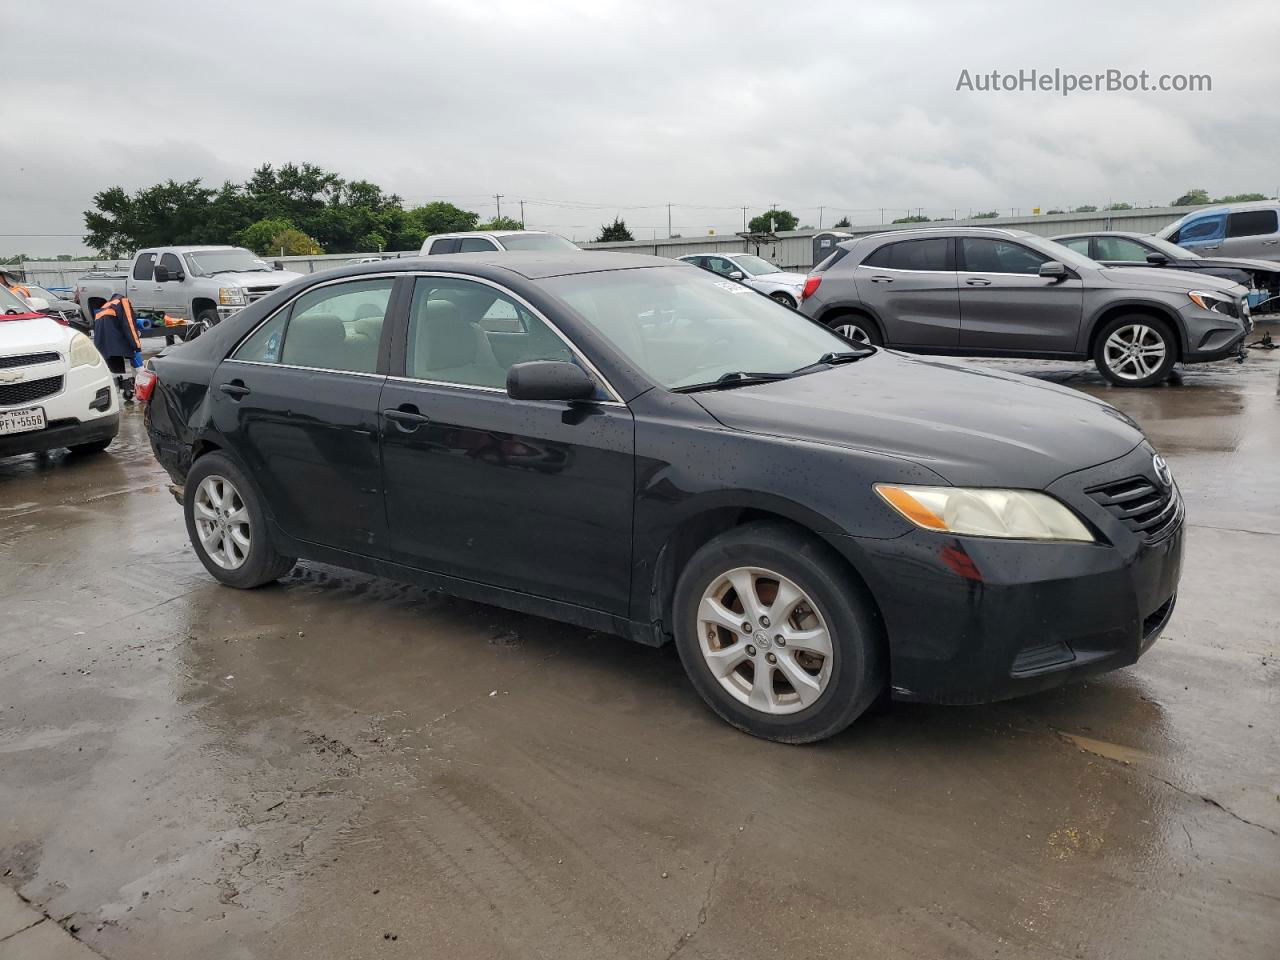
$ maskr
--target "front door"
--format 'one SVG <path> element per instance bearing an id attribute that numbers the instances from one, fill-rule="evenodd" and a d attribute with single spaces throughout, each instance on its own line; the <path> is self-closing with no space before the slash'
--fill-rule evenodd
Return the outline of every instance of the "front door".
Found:
<path id="1" fill-rule="evenodd" d="M 162 254 L 158 263 L 167 269 L 171 278 L 168 282 L 156 284 L 156 299 L 153 304 L 154 312 L 158 315 L 163 314 L 191 320 L 189 305 L 186 299 L 187 286 L 180 278 L 187 273 L 186 266 L 178 256 L 170 251 Z"/>
<path id="2" fill-rule="evenodd" d="M 1012 240 L 965 237 L 959 239 L 958 259 L 961 326 L 960 346 L 985 351 L 1067 354 L 1075 351 L 1080 330 L 1083 300 L 1083 282 L 1070 273 L 1066 279 L 1040 278 L 1039 267 L 1052 258 Z"/>
<path id="3" fill-rule="evenodd" d="M 385 558 L 387 549 L 378 443 L 378 403 L 385 377 L 382 333 L 394 283 L 391 277 L 341 281 L 312 288 L 259 327 L 216 371 L 211 388 L 214 424 L 257 482 L 274 518 L 286 534 L 300 540 L 349 553 Z"/>
<path id="4" fill-rule="evenodd" d="M 1202 256 L 1218 256 L 1226 231 L 1226 214 L 1221 212 L 1191 216 L 1169 239 L 1175 244 Z"/>
<path id="5" fill-rule="evenodd" d="M 879 319 L 887 346 L 954 348 L 959 342 L 960 314 L 951 239 L 944 237 L 889 242 L 872 252 L 855 270 L 854 277 L 859 299 L 869 307 Z"/>
<path id="6" fill-rule="evenodd" d="M 441 276 L 417 277 L 396 359 L 382 395 L 382 453 L 392 560 L 418 568 L 621 615 L 627 614 L 630 581 L 634 432 L 631 411 L 602 392 L 598 403 L 514 401 L 505 394 L 506 371 L 513 363 L 538 359 L 580 361 L 563 339 L 524 302 L 498 287 L 478 280 Z"/>

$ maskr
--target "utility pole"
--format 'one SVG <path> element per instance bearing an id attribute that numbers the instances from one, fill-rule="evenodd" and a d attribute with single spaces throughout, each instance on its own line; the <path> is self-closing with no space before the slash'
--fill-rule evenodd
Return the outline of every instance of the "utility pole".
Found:
<path id="1" fill-rule="evenodd" d="M 743 212 L 743 231 L 744 233 L 748 232 L 748 207 L 745 206 L 741 208 Z"/>
<path id="2" fill-rule="evenodd" d="M 501 212 L 500 201 L 504 195 L 495 193 L 494 198 L 495 196 L 496 210 L 497 210 L 495 219 L 501 219 Z"/>
<path id="3" fill-rule="evenodd" d="M 821 231 L 823 224 L 823 217 L 824 207 L 819 205 L 819 222 L 818 226 Z"/>
<path id="4" fill-rule="evenodd" d="M 880 222 L 882 226 L 885 222 L 884 217 L 884 208 L 880 208 Z"/>
<path id="5" fill-rule="evenodd" d="M 671 239 L 672 229 L 672 203 L 667 203 L 668 223 L 668 239 Z"/>
<path id="6" fill-rule="evenodd" d="M 520 210 L 520 219 L 521 229 L 525 228 L 524 200 L 522 198 L 519 202 Z"/>

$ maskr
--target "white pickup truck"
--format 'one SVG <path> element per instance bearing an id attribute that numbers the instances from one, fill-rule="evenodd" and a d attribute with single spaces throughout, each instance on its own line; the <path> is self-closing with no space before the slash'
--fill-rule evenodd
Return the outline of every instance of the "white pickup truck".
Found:
<path id="1" fill-rule="evenodd" d="M 183 324 L 176 332 L 185 337 L 198 333 L 302 275 L 277 269 L 248 250 L 229 246 L 173 246 L 138 251 L 127 273 L 93 272 L 78 279 L 74 296 L 88 322 L 105 302 L 118 294 L 126 294 L 143 322 L 141 333 L 176 333 L 174 328 L 165 326 L 163 318 L 167 316 Z"/>

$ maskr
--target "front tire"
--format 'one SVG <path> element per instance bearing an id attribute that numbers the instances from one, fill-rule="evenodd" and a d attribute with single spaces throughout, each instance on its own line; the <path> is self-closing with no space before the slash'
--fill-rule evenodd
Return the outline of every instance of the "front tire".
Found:
<path id="1" fill-rule="evenodd" d="M 771 299 L 791 309 L 797 309 L 797 302 L 789 295 L 783 292 L 779 291 L 769 295 Z"/>
<path id="2" fill-rule="evenodd" d="M 280 555 L 271 544 L 264 510 L 256 490 L 235 463 L 223 453 L 206 454 L 196 461 L 186 479 L 183 504 L 188 535 L 197 555 L 208 572 L 222 584 L 242 589 L 254 588 L 279 579 L 295 565 L 297 559 Z"/>
<path id="3" fill-rule="evenodd" d="M 1131 314 L 1114 318 L 1103 325 L 1095 340 L 1094 359 L 1099 372 L 1112 384 L 1123 387 L 1145 387 L 1160 383 L 1168 377 L 1177 359 L 1177 341 L 1169 325 L 1162 320 L 1143 314 Z"/>
<path id="4" fill-rule="evenodd" d="M 873 703 L 886 685 L 882 635 L 872 599 L 830 548 L 820 540 L 782 523 L 760 522 L 733 529 L 709 541 L 692 556 L 679 579 L 674 600 L 674 632 L 679 655 L 693 686 L 715 713 L 735 727 L 757 737 L 788 743 L 807 743 L 827 738 L 846 728 Z"/>

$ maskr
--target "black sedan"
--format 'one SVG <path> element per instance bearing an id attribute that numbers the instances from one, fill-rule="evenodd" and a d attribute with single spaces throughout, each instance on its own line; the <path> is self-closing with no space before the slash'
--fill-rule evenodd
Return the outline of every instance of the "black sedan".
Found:
<path id="1" fill-rule="evenodd" d="M 815 741 L 843 729 L 887 690 L 898 699 L 966 704 L 1015 695 L 1137 661 L 1171 616 L 1181 566 L 1183 507 L 1167 468 L 1133 422 L 1110 406 L 1058 386 L 857 345 L 746 288 L 665 259 L 610 253 L 492 253 L 361 265 L 310 276 L 264 298 L 194 341 L 163 350 L 140 385 L 153 451 L 182 490 L 187 528 L 196 553 L 213 578 L 246 589 L 282 577 L 299 557 L 361 570 L 659 645 L 674 640 L 694 687 L 721 718 L 758 736 L 789 742 Z"/>
<path id="2" fill-rule="evenodd" d="M 1280 310 L 1280 263 L 1262 260 L 1213 257 L 1204 257 L 1160 238 L 1142 233 L 1117 231 L 1086 234 L 1072 234 L 1054 237 L 1054 241 L 1107 266 L 1118 267 L 1168 268 L 1202 273 L 1239 283 L 1249 290 L 1249 305 L 1253 312 L 1274 312 Z"/>

